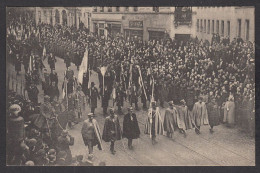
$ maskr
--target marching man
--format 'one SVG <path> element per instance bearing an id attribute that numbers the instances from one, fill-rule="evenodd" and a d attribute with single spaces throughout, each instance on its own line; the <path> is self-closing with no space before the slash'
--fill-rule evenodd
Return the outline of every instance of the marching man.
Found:
<path id="1" fill-rule="evenodd" d="M 118 117 L 119 116 L 115 115 L 114 110 L 113 108 L 110 108 L 110 116 L 108 116 L 106 117 L 104 127 L 102 139 L 106 142 L 111 142 L 110 149 L 110 150 L 113 155 L 117 152 L 114 149 L 114 144 L 116 140 L 120 140 L 122 135 L 121 133 L 121 129 Z"/>
<path id="2" fill-rule="evenodd" d="M 148 116 L 145 127 L 145 134 L 149 134 L 152 139 L 152 143 L 153 145 L 157 143 L 156 139 L 156 135 L 163 135 L 163 124 L 161 116 L 159 111 L 159 107 L 156 106 L 156 102 L 154 101 L 150 104 L 152 104 L 152 108 L 150 108 L 148 112 Z"/>
<path id="3" fill-rule="evenodd" d="M 99 150 L 102 150 L 101 137 L 100 129 L 97 122 L 94 118 L 94 114 L 93 113 L 89 113 L 88 115 L 88 119 L 84 121 L 83 125 L 81 130 L 82 136 L 85 146 L 88 146 L 89 154 L 89 158 L 93 158 L 93 147 L 97 145 L 98 145 Z"/>
<path id="4" fill-rule="evenodd" d="M 131 151 L 133 148 L 132 144 L 132 140 L 135 139 L 139 138 L 140 134 L 140 130 L 138 124 L 138 122 L 136 116 L 137 115 L 133 112 L 133 108 L 131 107 L 128 108 L 128 113 L 124 116 L 123 125 L 123 137 L 127 138 L 128 140 L 128 146 Z"/>

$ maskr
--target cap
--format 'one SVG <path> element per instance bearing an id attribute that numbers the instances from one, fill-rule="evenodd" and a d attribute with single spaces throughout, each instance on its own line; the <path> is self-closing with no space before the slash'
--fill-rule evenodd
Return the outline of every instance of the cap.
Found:
<path id="1" fill-rule="evenodd" d="M 27 147 L 31 147 L 36 146 L 37 140 L 33 138 L 29 140 L 27 145 L 29 146 Z"/>

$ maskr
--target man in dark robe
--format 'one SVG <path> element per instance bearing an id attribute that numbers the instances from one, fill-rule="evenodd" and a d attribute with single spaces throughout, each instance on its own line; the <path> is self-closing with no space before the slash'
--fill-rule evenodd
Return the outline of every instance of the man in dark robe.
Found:
<path id="1" fill-rule="evenodd" d="M 123 125 L 123 137 L 127 138 L 128 140 L 128 146 L 131 151 L 133 148 L 132 144 L 132 140 L 135 139 L 139 138 L 140 134 L 140 130 L 138 124 L 138 123 L 135 112 L 134 114 L 133 112 L 133 108 L 132 107 L 128 108 L 128 113 L 124 116 Z"/>
<path id="2" fill-rule="evenodd" d="M 208 106 L 208 114 L 209 124 L 211 128 L 210 127 L 210 132 L 213 133 L 214 131 L 213 132 L 213 127 L 219 125 L 220 121 L 219 123 L 220 119 L 220 111 L 217 103 L 215 98 L 212 98 L 209 103 Z"/>
<path id="3" fill-rule="evenodd" d="M 99 92 L 98 94 L 98 90 L 95 86 L 95 83 L 93 82 L 91 82 L 90 94 L 89 99 L 90 99 L 91 113 L 96 114 L 94 113 L 96 108 L 97 108 L 97 99 L 100 99 Z"/>
<path id="4" fill-rule="evenodd" d="M 48 64 L 50 65 L 50 69 L 55 69 L 55 64 L 57 61 L 55 57 L 55 55 L 54 57 L 52 53 L 50 53 L 50 56 L 48 58 Z"/>
<path id="5" fill-rule="evenodd" d="M 22 61 L 20 56 L 18 55 L 20 54 L 16 54 L 15 63 L 15 70 L 17 73 L 18 76 L 19 74 L 19 73 L 21 70 L 21 63 Z"/>
<path id="6" fill-rule="evenodd" d="M 101 136 L 100 129 L 97 122 L 94 118 L 93 112 L 88 114 L 88 119 L 83 122 L 83 125 L 81 130 L 82 136 L 85 146 L 88 146 L 89 151 L 89 155 L 93 155 L 93 147 L 97 145 L 100 150 L 102 150 L 101 140 Z"/>
<path id="7" fill-rule="evenodd" d="M 114 109 L 112 108 L 110 108 L 110 116 L 106 117 L 104 125 L 104 128 L 102 138 L 105 142 L 111 142 L 110 149 L 111 153 L 114 155 L 116 152 L 114 148 L 114 144 L 116 140 L 121 140 L 122 135 L 121 130 L 120 124 L 119 121 L 118 116 L 114 114 Z"/>
<path id="8" fill-rule="evenodd" d="M 68 51 L 64 58 L 64 61 L 66 65 L 66 69 L 67 68 L 71 66 L 71 59 L 69 55 L 69 53 Z"/>

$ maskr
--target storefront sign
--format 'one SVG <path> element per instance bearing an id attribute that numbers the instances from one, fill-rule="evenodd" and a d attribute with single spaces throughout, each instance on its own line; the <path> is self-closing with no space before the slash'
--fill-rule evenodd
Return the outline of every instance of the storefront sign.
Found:
<path id="1" fill-rule="evenodd" d="M 129 21 L 129 27 L 132 28 L 143 28 L 143 21 Z"/>

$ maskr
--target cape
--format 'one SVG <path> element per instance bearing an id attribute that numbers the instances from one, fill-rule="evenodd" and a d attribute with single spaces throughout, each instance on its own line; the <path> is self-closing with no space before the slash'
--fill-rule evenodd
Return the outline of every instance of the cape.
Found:
<path id="1" fill-rule="evenodd" d="M 166 131 L 172 133 L 173 133 L 175 128 L 176 128 L 177 122 L 177 115 L 178 113 L 176 109 L 175 108 L 173 109 L 167 108 L 165 112 L 164 122 L 163 123 L 164 131 Z"/>
<path id="2" fill-rule="evenodd" d="M 159 109 L 159 107 L 156 108 L 155 119 L 155 132 L 156 134 L 163 135 L 163 124 L 161 116 Z M 146 120 L 145 126 L 145 130 L 144 132 L 145 134 L 149 134 L 151 139 L 152 135 L 151 133 L 152 121 L 152 109 L 151 107 L 148 111 L 148 116 Z"/>
<path id="3" fill-rule="evenodd" d="M 235 122 L 235 103 L 232 101 L 227 101 L 224 106 L 224 117 L 223 122 L 227 122 L 229 124 L 234 124 Z"/>
<path id="4" fill-rule="evenodd" d="M 119 120 L 117 115 L 114 115 L 114 120 L 115 120 L 113 123 L 113 118 L 112 120 L 111 116 L 106 117 L 104 125 L 103 134 L 102 139 L 106 142 L 110 142 L 112 140 L 120 140 L 122 136 L 121 128 L 120 125 Z M 113 125 L 115 125 L 115 131 L 112 131 Z"/>
<path id="5" fill-rule="evenodd" d="M 96 140 L 94 142 L 94 146 L 97 145 L 98 145 L 101 150 L 103 149 L 102 146 L 102 140 L 99 126 L 96 120 L 94 118 L 92 121 L 94 127 L 95 133 L 95 138 Z M 88 119 L 84 121 L 83 124 L 81 132 L 82 134 L 83 140 L 84 142 L 88 139 L 85 138 L 84 134 L 88 127 L 88 123 L 92 123 L 88 120 L 90 119 Z"/>
<path id="6" fill-rule="evenodd" d="M 193 115 L 194 121 L 196 126 L 207 125 L 209 124 L 208 119 L 208 115 L 206 106 L 204 102 L 201 103 L 197 102 L 194 104 L 193 111 Z"/>
<path id="7" fill-rule="evenodd" d="M 189 111 L 187 106 L 176 106 L 176 108 L 178 111 L 178 116 L 177 123 L 178 121 L 178 126 L 180 129 L 187 130 L 193 128 L 194 121 L 193 120 L 191 111 Z"/>

